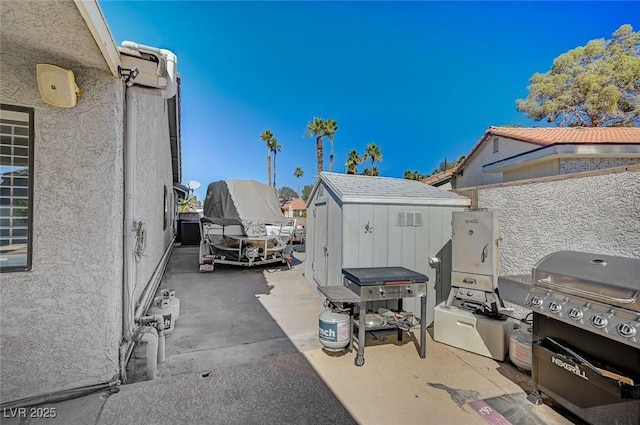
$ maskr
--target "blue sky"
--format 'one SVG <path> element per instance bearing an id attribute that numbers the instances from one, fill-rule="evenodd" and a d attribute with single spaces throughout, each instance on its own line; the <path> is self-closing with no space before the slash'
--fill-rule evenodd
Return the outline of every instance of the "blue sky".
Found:
<path id="1" fill-rule="evenodd" d="M 314 117 L 337 119 L 339 129 L 335 137 L 335 171 L 343 172 L 347 152 L 354 149 L 362 153 L 369 142 L 379 145 L 384 159 L 377 166 L 382 176 L 401 177 L 406 169 L 429 173 L 445 159 L 453 160 L 468 152 L 490 125 L 545 126 L 545 122 L 533 122 L 515 110 L 515 100 L 526 97 L 529 78 L 536 72 L 547 72 L 556 56 L 596 38 L 609 38 L 620 25 L 628 23 L 640 31 L 640 2 L 318 2 L 104 1 L 99 2 L 117 45 L 127 40 L 171 50 L 178 56 L 178 70 L 182 78 L 182 135 L 183 181 L 196 180 L 203 184 L 196 194 L 203 200 L 209 182 L 227 179 L 251 179 L 266 183 L 266 147 L 259 137 L 266 128 L 272 130 L 283 150 L 277 156 L 277 186 L 297 189 L 298 181 L 292 174 L 297 166 L 305 170 L 300 185 L 313 184 L 317 170 L 314 139 L 303 137 L 307 123 Z M 325 169 L 328 169 L 329 142 L 325 142 Z"/>

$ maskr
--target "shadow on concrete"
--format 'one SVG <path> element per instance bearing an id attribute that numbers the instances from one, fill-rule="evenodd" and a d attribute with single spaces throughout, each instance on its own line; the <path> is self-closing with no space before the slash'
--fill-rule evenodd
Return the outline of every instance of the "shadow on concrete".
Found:
<path id="1" fill-rule="evenodd" d="M 172 332 L 166 339 L 166 362 L 158 365 L 158 378 L 154 381 L 142 382 L 145 378 L 145 362 L 141 349 L 137 349 L 129 364 L 130 375 L 140 382 L 122 387 L 120 393 L 109 397 L 100 423 L 126 423 L 125 419 L 120 419 L 113 403 L 139 410 L 148 403 L 157 408 L 144 413 L 152 416 L 146 423 L 215 423 L 236 424 L 265 423 L 317 423 L 350 424 L 355 423 L 351 416 L 259 301 L 258 296 L 270 293 L 271 289 L 264 276 L 264 271 L 277 271 L 271 266 L 244 268 L 217 264 L 214 272 L 201 274 L 198 270 L 198 247 L 181 246 L 174 249 L 159 289 L 172 288 L 180 300 L 180 315 Z M 200 414 L 199 420 L 172 422 L 165 419 L 174 417 L 176 411 L 183 412 L 191 404 Z M 180 388 L 181 394 L 171 395 L 171 388 Z M 276 270 L 287 271 L 288 267 L 284 265 Z M 187 404 L 181 407 L 176 398 Z"/>

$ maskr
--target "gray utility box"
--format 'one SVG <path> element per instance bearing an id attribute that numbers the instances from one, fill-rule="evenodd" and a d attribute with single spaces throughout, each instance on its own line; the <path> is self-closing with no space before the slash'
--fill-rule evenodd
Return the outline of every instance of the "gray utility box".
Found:
<path id="1" fill-rule="evenodd" d="M 492 211 L 480 210 L 470 211 L 457 211 L 452 213 L 452 276 L 451 287 L 474 289 L 491 293 L 497 286 L 498 268 L 498 250 L 499 230 L 496 216 Z"/>

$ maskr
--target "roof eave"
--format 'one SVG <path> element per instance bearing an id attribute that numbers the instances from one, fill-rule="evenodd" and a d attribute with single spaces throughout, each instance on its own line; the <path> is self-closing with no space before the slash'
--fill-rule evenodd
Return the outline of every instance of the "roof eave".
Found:
<path id="1" fill-rule="evenodd" d="M 117 47 L 100 8 L 96 0 L 73 0 L 86 24 L 102 54 L 113 76 L 119 77 L 120 57 Z"/>
<path id="2" fill-rule="evenodd" d="M 554 159 L 576 157 L 640 157 L 640 144 L 629 144 L 625 143 L 615 144 L 607 144 L 595 143 L 591 144 L 573 143 L 558 143 L 519 154 L 496 162 L 483 165 L 483 172 L 504 172 L 519 168 Z"/>

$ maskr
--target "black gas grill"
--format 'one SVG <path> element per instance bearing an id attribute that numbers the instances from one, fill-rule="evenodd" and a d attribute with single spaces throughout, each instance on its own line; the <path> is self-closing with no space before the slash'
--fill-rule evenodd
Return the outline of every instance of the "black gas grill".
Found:
<path id="1" fill-rule="evenodd" d="M 540 392 L 545 394 L 582 419 L 593 424 L 617 424 L 640 425 L 640 259 L 610 256 L 571 251 L 561 251 L 549 255 L 534 265 L 531 275 L 498 277 L 498 286 L 502 299 L 533 310 L 533 356 L 532 373 L 535 389 L 529 400 L 541 403 Z"/>

